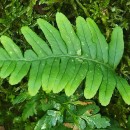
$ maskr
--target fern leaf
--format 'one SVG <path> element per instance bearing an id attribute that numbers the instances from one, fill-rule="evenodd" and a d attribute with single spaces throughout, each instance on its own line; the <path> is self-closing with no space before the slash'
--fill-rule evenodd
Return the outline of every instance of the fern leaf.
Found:
<path id="1" fill-rule="evenodd" d="M 28 88 L 29 94 L 33 96 L 37 94 L 41 86 L 44 91 L 48 93 L 52 91 L 54 93 L 58 93 L 64 90 L 67 96 L 72 95 L 83 80 L 85 79 L 85 85 L 84 94 L 85 98 L 89 99 L 94 97 L 99 89 L 99 100 L 101 104 L 105 106 L 109 104 L 111 98 L 115 87 L 118 89 L 124 100 L 127 104 L 130 104 L 130 86 L 125 79 L 123 79 L 117 75 L 114 71 L 119 63 L 123 54 L 124 46 L 122 29 L 119 27 L 115 27 L 112 33 L 110 44 L 107 44 L 104 36 L 103 36 L 95 22 L 90 18 L 86 20 L 79 16 L 76 20 L 76 32 L 73 28 L 71 24 L 67 18 L 61 13 L 56 13 L 56 20 L 59 30 L 55 28 L 48 22 L 42 19 L 38 19 L 37 22 L 40 28 L 47 39 L 48 43 L 43 40 L 34 32 L 30 28 L 26 26 L 21 29 L 22 33 L 24 36 L 27 42 L 31 45 L 32 49 L 26 50 L 23 54 L 19 48 L 9 37 L 5 36 L 1 36 L 0 40 L 4 48 L 0 47 L 0 77 L 5 78 L 9 76 L 9 83 L 12 85 L 19 83 L 29 72 Z"/>
<path id="2" fill-rule="evenodd" d="M 89 58 L 95 59 L 96 57 L 96 46 L 94 42 L 92 40 L 92 34 L 90 29 L 87 23 L 83 18 L 79 16 L 76 20 L 77 34 L 81 42 L 81 45 L 82 55 Z"/>
<path id="3" fill-rule="evenodd" d="M 29 80 L 28 85 L 29 86 L 28 89 L 30 93 L 32 96 L 35 95 L 37 95 L 35 94 L 39 92 L 38 91 L 40 88 L 42 84 L 42 76 L 43 70 L 45 63 L 38 61 L 34 61 L 36 62 L 33 62 L 31 67 Z"/>
<path id="4" fill-rule="evenodd" d="M 57 79 L 57 78 L 59 71 L 59 67 L 58 67 L 60 63 L 60 59 L 59 58 L 55 58 L 52 66 L 51 72 L 49 77 L 47 86 L 49 89 L 49 91 L 53 90 L 53 88 L 54 84 Z M 57 68 L 57 69 L 56 70 L 56 68 Z M 43 82 L 43 84 L 44 84 L 44 83 Z"/>
<path id="5" fill-rule="evenodd" d="M 17 62 L 14 70 L 11 74 L 10 78 L 9 79 L 9 83 L 12 85 L 16 84 L 20 82 L 24 76 L 26 76 L 28 72 L 30 67 L 30 63 L 28 62 L 22 61 L 18 61 L 20 62 Z"/>
<path id="6" fill-rule="evenodd" d="M 102 81 L 102 78 L 103 76 L 99 65 L 94 64 L 90 62 L 89 64 L 89 68 L 90 72 L 89 70 L 86 76 L 86 84 L 84 92 L 84 96 L 88 99 L 92 99 L 90 98 L 94 97 L 98 90 Z"/>
<path id="7" fill-rule="evenodd" d="M 50 89 L 50 85 L 48 88 L 49 79 L 51 76 L 52 67 L 54 62 L 54 58 L 50 59 L 48 59 L 45 66 L 42 77 L 42 87 L 44 91 L 48 92 L 52 91 Z"/>
<path id="8" fill-rule="evenodd" d="M 70 83 L 69 81 L 65 88 L 65 91 L 66 95 L 70 96 L 71 95 L 72 95 L 80 84 L 81 82 L 85 77 L 88 70 L 87 64 L 84 62 L 80 64 L 77 64 L 75 72 L 72 79 L 71 78 Z"/>
<path id="9" fill-rule="evenodd" d="M 13 99 L 12 103 L 13 105 L 21 103 L 30 97 L 30 96 L 27 92 L 23 92 L 21 93 L 17 96 L 15 97 L 17 98 Z"/>
<path id="10" fill-rule="evenodd" d="M 34 129 L 34 130 L 38 130 L 42 129 L 42 130 L 46 129 L 50 129 L 55 126 L 56 126 L 57 123 L 62 123 L 63 122 L 63 118 L 60 112 L 59 111 L 49 110 L 48 109 L 47 114 L 44 115 L 37 123 Z"/>
<path id="11" fill-rule="evenodd" d="M 3 78 L 5 78 L 11 74 L 15 67 L 15 62 L 7 61 L 3 63 L 2 68 L 0 73 L 0 77 Z"/>
<path id="12" fill-rule="evenodd" d="M 8 52 L 9 56 L 16 59 L 23 58 L 22 52 L 21 51 L 17 45 L 9 38 L 6 36 L 1 36 L 1 42 L 7 52 Z"/>
<path id="13" fill-rule="evenodd" d="M 103 74 L 103 78 L 102 82 L 100 86 L 99 93 L 99 97 L 100 103 L 101 101 L 103 105 L 106 106 L 108 104 L 109 104 L 111 98 L 116 85 L 116 81 L 113 73 L 110 69 L 109 71 L 108 68 L 102 68 Z"/>
<path id="14" fill-rule="evenodd" d="M 54 54 L 63 54 L 61 53 L 67 54 L 67 51 L 66 46 L 63 40 L 60 35 L 59 31 L 46 21 L 42 19 L 38 19 L 37 21 L 44 34 L 49 42 L 51 46 L 51 48 Z"/>
<path id="15" fill-rule="evenodd" d="M 62 37 L 66 44 L 68 49 L 68 54 L 76 54 L 81 55 L 81 53 L 80 42 L 73 29 L 71 24 L 67 18 L 62 14 L 61 13 L 57 13 L 56 15 L 56 19 L 58 27 Z"/>
<path id="16" fill-rule="evenodd" d="M 24 26 L 26 27 L 22 27 L 21 30 L 24 36 L 27 41 L 32 47 L 34 51 L 35 51 L 38 56 L 39 57 L 43 57 L 43 56 L 52 54 L 51 50 L 50 49 L 46 43 L 35 33 L 28 27 Z"/>
<path id="17" fill-rule="evenodd" d="M 105 39 L 105 38 L 101 33 L 98 27 L 92 19 L 88 18 L 87 21 L 88 27 L 90 28 L 92 37 L 92 43 L 93 41 L 96 45 L 96 58 L 100 60 L 98 61 L 103 61 L 105 63 L 109 62 L 108 61 L 108 45 Z"/>
<path id="18" fill-rule="evenodd" d="M 29 102 L 25 105 L 22 115 L 23 120 L 25 120 L 31 116 L 32 116 L 37 113 L 36 108 L 37 103 L 34 101 L 34 100 Z"/>
<path id="19" fill-rule="evenodd" d="M 70 77 L 71 73 L 68 73 L 68 76 L 66 72 L 69 72 L 70 70 L 70 72 L 74 70 L 75 66 L 71 66 L 71 62 L 69 62 L 69 58 L 64 58 L 64 56 L 61 60 L 61 62 L 59 68 L 58 75 L 55 81 L 54 86 L 56 87 L 53 87 L 53 92 L 56 93 L 57 93 L 64 89 L 65 85 L 65 82 L 63 82 L 63 77 L 66 78 L 67 76 Z"/>
<path id="20" fill-rule="evenodd" d="M 72 58 L 68 59 L 67 58 L 67 63 L 65 67 L 66 67 L 64 71 L 63 69 L 64 73 L 63 74 L 61 70 L 62 76 L 57 86 L 57 90 L 59 93 L 62 89 L 66 88 L 65 87 L 69 82 L 72 78 L 74 74 L 74 72 L 76 68 L 74 59 L 70 59 Z"/>
<path id="21" fill-rule="evenodd" d="M 102 115 L 98 114 L 97 114 L 93 116 L 90 116 L 90 117 L 85 114 L 83 115 L 82 116 L 82 117 L 88 124 L 91 128 L 94 128 L 96 125 L 96 128 L 105 128 L 109 126 L 110 126 L 110 124 L 108 120 L 105 118 L 100 116 Z"/>
<path id="22" fill-rule="evenodd" d="M 116 27 L 116 29 L 115 27 L 112 33 L 111 40 L 111 41 L 109 45 L 109 63 L 113 68 L 114 66 L 114 70 L 116 68 L 120 61 L 122 57 L 124 49 L 123 34 L 122 29 L 120 27 Z"/>
<path id="23" fill-rule="evenodd" d="M 115 77 L 117 78 L 117 86 L 116 86 L 122 96 L 123 100 L 128 104 L 130 104 L 129 101 L 130 103 L 130 87 L 127 82 L 127 81 L 119 77 Z"/>

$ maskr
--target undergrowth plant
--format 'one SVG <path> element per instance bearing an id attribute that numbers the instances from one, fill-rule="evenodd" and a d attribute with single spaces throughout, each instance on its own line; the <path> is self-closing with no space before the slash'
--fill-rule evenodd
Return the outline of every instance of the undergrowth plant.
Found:
<path id="1" fill-rule="evenodd" d="M 12 85 L 19 83 L 29 72 L 28 89 L 29 93 L 32 97 L 37 94 L 41 86 L 43 90 L 47 93 L 53 92 L 54 93 L 59 93 L 64 89 L 66 95 L 68 96 L 73 95 L 80 83 L 85 79 L 84 97 L 87 99 L 93 98 L 99 90 L 99 99 L 100 103 L 104 106 L 108 105 L 112 96 L 114 89 L 117 88 L 121 95 L 124 101 L 128 104 L 130 104 L 130 87 L 126 80 L 116 74 L 115 70 L 121 59 L 123 54 L 124 46 L 122 29 L 118 26 L 114 28 L 111 36 L 111 40 L 109 44 L 106 41 L 95 22 L 90 18 L 86 20 L 79 16 L 76 20 L 76 30 L 74 30 L 71 24 L 67 18 L 61 13 L 56 13 L 56 20 L 59 30 L 58 30 L 49 23 L 43 19 L 38 18 L 37 23 L 39 27 L 43 32 L 47 40 L 47 43 L 39 37 L 36 33 L 26 26 L 21 29 L 22 33 L 29 44 L 31 45 L 32 49 L 26 50 L 23 54 L 20 49 L 9 37 L 5 36 L 1 36 L 0 40 L 4 48 L 0 47 L 0 68 L 1 66 L 0 77 L 5 78 L 9 77 L 9 83 Z"/>
<path id="2" fill-rule="evenodd" d="M 79 95 L 70 96 L 72 97 L 67 97 L 64 93 L 60 94 L 60 98 L 59 99 L 59 95 L 53 94 L 42 94 L 40 93 L 33 97 L 32 97 L 26 92 L 24 92 L 17 96 L 13 101 L 13 105 L 16 106 L 22 104 L 26 99 L 26 104 L 22 106 L 22 116 L 18 116 L 12 121 L 19 126 L 21 122 L 27 121 L 26 122 L 22 127 L 17 127 L 22 130 L 22 129 L 33 130 L 31 129 L 38 130 L 58 130 L 62 129 L 63 130 L 74 129 L 83 130 L 87 129 L 89 130 L 97 128 L 106 128 L 110 126 L 110 120 L 107 118 L 102 116 L 99 112 L 99 108 L 93 101 L 89 100 L 83 100 L 85 101 L 79 100 Z M 28 124 L 29 119 L 32 119 L 32 122 Z"/>

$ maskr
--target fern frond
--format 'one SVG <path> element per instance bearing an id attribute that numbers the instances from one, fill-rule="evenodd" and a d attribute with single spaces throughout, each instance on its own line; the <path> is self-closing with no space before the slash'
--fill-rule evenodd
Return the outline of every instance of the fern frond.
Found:
<path id="1" fill-rule="evenodd" d="M 36 102 L 32 100 L 33 101 L 28 102 L 24 107 L 24 109 L 22 115 L 23 120 L 25 120 L 31 116 L 32 116 L 37 113 L 36 109 L 37 103 Z"/>
<path id="2" fill-rule="evenodd" d="M 123 79 L 116 74 L 114 70 L 115 70 L 121 59 L 123 54 L 124 46 L 122 29 L 119 27 L 115 27 L 112 33 L 111 40 L 108 45 L 106 41 L 95 22 L 90 18 L 86 20 L 79 16 L 76 20 L 76 33 L 71 24 L 67 18 L 61 13 L 56 13 L 56 20 L 59 30 L 58 30 L 49 23 L 42 19 L 38 19 L 37 22 L 40 28 L 44 34 L 49 44 L 49 45 L 43 40 L 34 32 L 30 28 L 26 26 L 21 29 L 22 33 L 29 44 L 31 45 L 32 49 L 26 50 L 23 55 L 19 48 L 9 37 L 5 36 L 1 36 L 0 40 L 4 48 L 0 47 L 0 68 L 1 66 L 0 77 L 5 78 L 9 76 L 9 83 L 12 85 L 19 83 L 22 79 L 24 77 L 29 73 L 28 88 L 29 93 L 33 96 L 37 94 L 42 85 L 43 91 L 48 92 L 58 93 L 64 89 L 67 96 L 71 95 L 75 92 L 77 88 L 84 79 L 86 80 L 85 85 L 84 94 L 85 98 L 89 99 L 94 97 L 99 89 L 99 100 L 103 106 L 108 105 L 112 96 L 115 87 L 118 89 L 124 100 L 127 104 L 130 104 L 130 86 L 125 79 Z"/>

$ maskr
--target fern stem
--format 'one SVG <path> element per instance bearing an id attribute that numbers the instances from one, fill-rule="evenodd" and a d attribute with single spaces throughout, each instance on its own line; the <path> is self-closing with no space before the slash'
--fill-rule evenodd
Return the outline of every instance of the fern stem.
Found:
<path id="1" fill-rule="evenodd" d="M 83 56 L 71 55 L 72 56 L 68 55 L 50 55 L 52 56 L 41 57 L 37 57 L 37 59 L 33 59 L 32 61 L 32 59 L 30 60 L 25 58 L 21 59 L 3 59 L 5 60 L 2 59 L 1 61 L 13 61 L 18 62 L 18 61 L 33 62 L 42 60 L 46 60 L 52 58 L 58 58 L 65 57 L 72 58 L 76 59 L 80 61 L 81 60 L 90 61 L 95 63 L 98 64 L 105 66 L 105 67 L 110 69 L 110 70 L 114 71 L 114 68 L 111 68 L 108 64 L 104 63 L 101 61 L 100 61 L 93 59 L 87 58 Z"/>

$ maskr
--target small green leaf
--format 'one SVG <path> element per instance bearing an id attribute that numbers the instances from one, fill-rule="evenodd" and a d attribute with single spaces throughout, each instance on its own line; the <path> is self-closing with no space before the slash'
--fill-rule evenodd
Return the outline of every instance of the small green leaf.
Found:
<path id="1" fill-rule="evenodd" d="M 33 50 L 36 52 L 39 57 L 45 56 L 46 55 L 51 54 L 51 51 L 47 44 L 46 45 L 45 41 L 42 40 L 37 34 L 32 31 L 29 27 L 26 26 L 21 28 L 22 33 L 26 39 L 28 43 L 32 46 Z"/>
<path id="2" fill-rule="evenodd" d="M 26 92 L 22 93 L 22 92 L 13 100 L 12 104 L 13 102 L 13 105 L 21 103 L 26 100 L 29 96 L 30 95 Z"/>
<path id="3" fill-rule="evenodd" d="M 66 46 L 63 40 L 60 35 L 59 31 L 46 21 L 42 19 L 39 19 L 37 20 L 38 24 L 42 30 L 44 34 L 48 40 L 51 46 L 52 50 L 54 54 L 62 54 L 62 53 L 66 54 L 67 52 Z"/>
<path id="4" fill-rule="evenodd" d="M 63 122 L 63 118 L 60 112 L 61 111 L 48 110 L 47 113 L 47 115 L 44 115 L 37 123 L 34 129 L 35 130 L 42 130 L 40 129 L 44 130 L 52 128 L 54 125 L 55 127 L 57 123 L 62 123 Z"/>
<path id="5" fill-rule="evenodd" d="M 109 62 L 108 61 L 108 45 L 106 41 L 104 36 L 103 36 L 95 22 L 90 18 L 87 18 L 87 24 L 90 30 L 91 30 L 92 40 L 91 38 L 92 42 L 94 42 L 96 45 L 96 54 L 97 58 L 99 61 L 103 61 L 105 63 Z"/>
<path id="6" fill-rule="evenodd" d="M 82 117 L 85 121 L 86 119 L 86 121 L 91 128 L 96 128 L 94 127 L 99 128 L 108 128 L 106 127 L 110 126 L 110 124 L 108 120 L 105 118 L 100 116 L 102 115 L 98 114 L 92 116 L 88 116 L 85 114 L 83 115 L 82 116 Z"/>
<path id="7" fill-rule="evenodd" d="M 92 63 L 90 61 L 89 66 L 89 71 L 87 72 L 86 79 L 86 83 L 84 93 L 85 98 L 88 99 L 92 99 L 90 98 L 94 97 L 98 90 L 102 81 L 102 77 L 103 77 L 100 66 Z"/>
<path id="8" fill-rule="evenodd" d="M 12 85 L 16 84 L 20 82 L 24 76 L 26 76 L 29 70 L 30 66 L 31 63 L 29 62 L 20 61 L 18 62 L 17 63 L 9 79 L 9 83 Z"/>
<path id="9" fill-rule="evenodd" d="M 24 121 L 31 116 L 32 116 L 37 113 L 36 110 L 36 108 L 37 104 L 35 100 L 33 100 L 27 103 L 26 104 L 23 111 L 22 116 L 22 117 Z"/>
<path id="10" fill-rule="evenodd" d="M 10 56 L 11 57 L 15 59 L 17 58 L 18 59 L 22 59 L 23 57 L 21 50 L 19 48 L 9 37 L 5 36 L 1 36 L 0 41 L 1 39 L 1 42 L 5 49 L 8 53 Z"/>
<path id="11" fill-rule="evenodd" d="M 45 64 L 45 63 L 38 61 L 34 61 L 36 62 L 33 62 L 31 67 L 29 80 L 28 85 L 29 86 L 28 89 L 29 92 L 31 96 L 37 95 L 36 94 L 40 88 L 42 84 L 42 77 L 43 71 Z"/>
<path id="12" fill-rule="evenodd" d="M 96 45 L 92 40 L 92 34 L 90 29 L 87 23 L 83 18 L 79 16 L 79 18 L 78 16 L 76 20 L 77 34 L 81 42 L 82 48 L 82 55 L 86 55 L 84 56 L 95 59 L 96 57 Z"/>
<path id="13" fill-rule="evenodd" d="M 75 60 L 75 73 L 73 74 L 73 78 L 68 82 L 65 88 L 65 91 L 66 95 L 70 96 L 71 95 L 75 92 L 77 88 L 80 84 L 84 78 L 85 78 L 88 67 L 86 66 L 88 66 L 87 63 L 84 62 L 81 64 L 78 63 L 83 61 L 77 61 L 77 65 Z"/>
<path id="14" fill-rule="evenodd" d="M 86 123 L 84 119 L 80 118 L 79 118 L 75 121 L 77 121 L 76 125 L 79 129 L 84 130 L 85 130 L 86 126 Z"/>
<path id="15" fill-rule="evenodd" d="M 122 57 L 124 51 L 124 47 L 123 34 L 122 29 L 119 27 L 118 27 L 114 28 L 114 29 L 111 36 L 111 42 L 109 44 L 109 64 L 115 69 L 119 63 Z"/>
<path id="16" fill-rule="evenodd" d="M 114 90 L 116 86 L 116 81 L 114 75 L 112 71 L 105 68 L 102 68 L 102 72 L 104 76 L 102 82 L 100 86 L 99 93 L 99 99 L 100 103 L 104 106 L 108 105 L 112 96 Z"/>
<path id="17" fill-rule="evenodd" d="M 126 80 L 121 78 L 122 77 L 116 77 L 118 82 L 117 81 L 117 86 L 116 86 L 124 101 L 129 105 L 130 105 L 130 87 Z"/>
<path id="18" fill-rule="evenodd" d="M 80 41 L 79 40 L 74 31 L 71 24 L 67 18 L 61 13 L 57 13 L 56 16 L 56 21 L 62 37 L 66 44 L 68 49 L 68 54 L 76 54 L 81 55 Z"/>
<path id="19" fill-rule="evenodd" d="M 4 61 L 2 68 L 0 72 L 0 76 L 1 78 L 5 78 L 10 75 L 13 71 L 15 67 L 15 62 L 7 61 L 5 63 Z"/>

